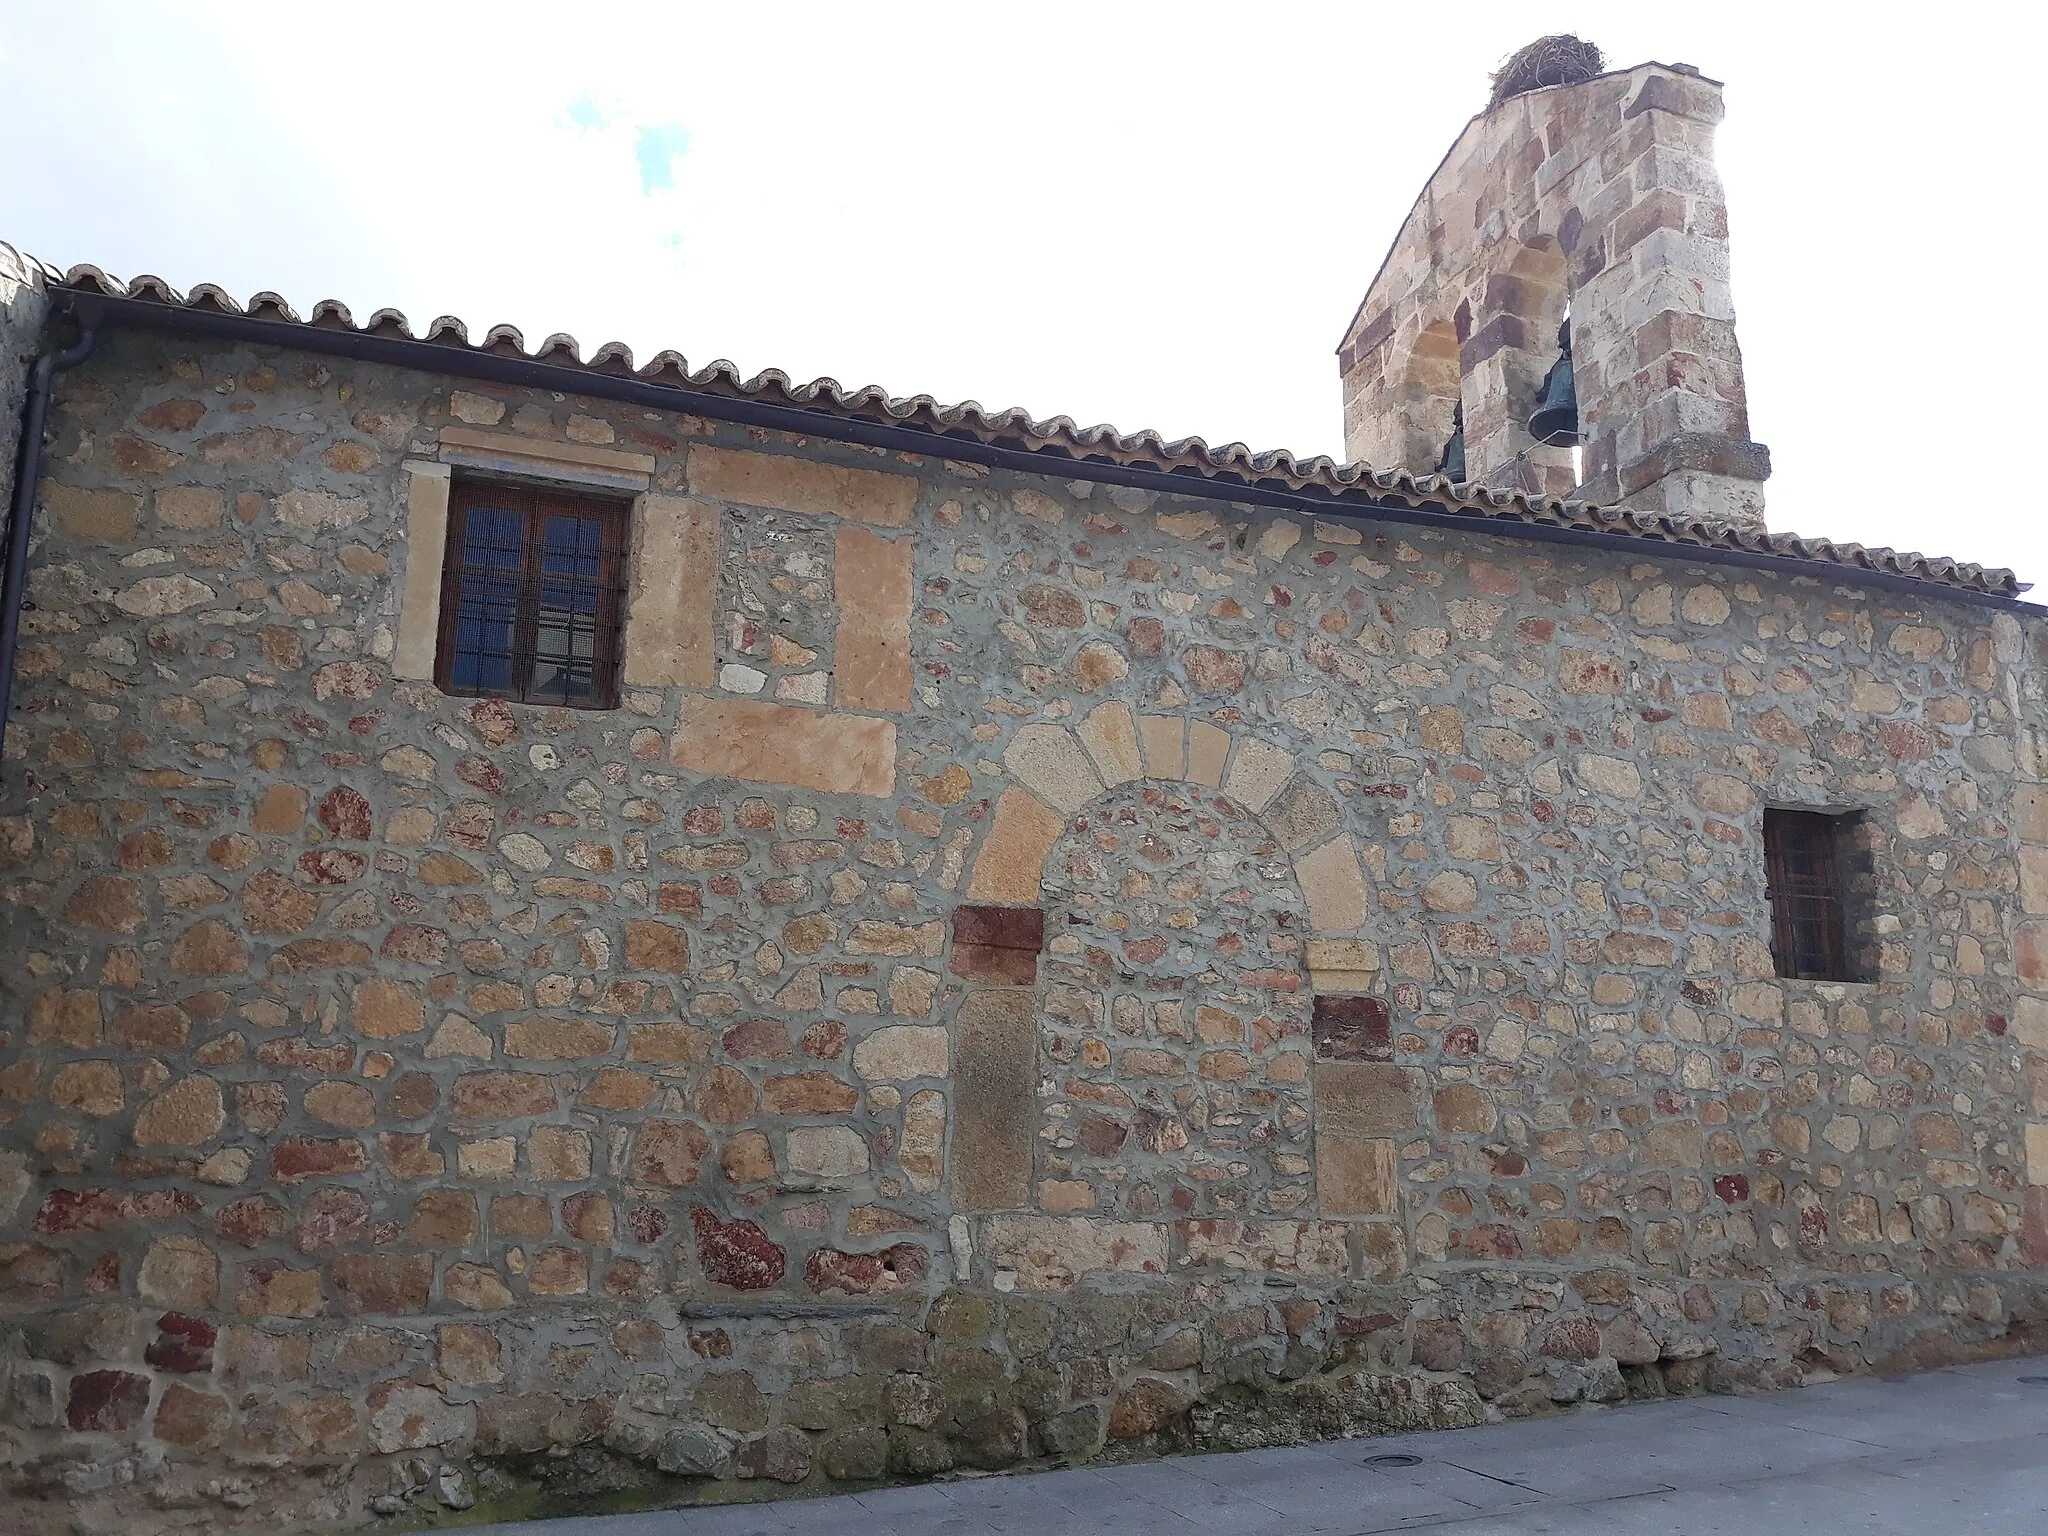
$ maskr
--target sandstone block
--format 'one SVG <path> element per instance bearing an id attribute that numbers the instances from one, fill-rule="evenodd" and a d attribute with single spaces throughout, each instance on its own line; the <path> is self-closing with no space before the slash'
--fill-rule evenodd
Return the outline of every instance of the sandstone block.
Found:
<path id="1" fill-rule="evenodd" d="M 909 626 L 913 596 L 913 542 L 907 538 L 892 541 L 858 527 L 841 527 L 835 540 L 834 591 L 840 612 L 834 640 L 834 683 L 838 703 L 847 708 L 894 712 L 908 710 L 911 698 Z"/>
<path id="2" fill-rule="evenodd" d="M 786 1161 L 792 1171 L 827 1179 L 843 1179 L 865 1172 L 870 1166 L 869 1148 L 858 1132 L 844 1125 L 804 1125 L 791 1128 L 785 1139 Z"/>
<path id="3" fill-rule="evenodd" d="M 1306 902 L 1312 930 L 1319 934 L 1342 934 L 1361 928 L 1367 920 L 1368 896 L 1363 875 L 1352 840 L 1347 836 L 1335 838 L 1295 860 L 1294 869 Z"/>
<path id="4" fill-rule="evenodd" d="M 719 518 L 714 508 L 687 498 L 653 495 L 641 498 L 630 561 L 631 578 L 622 651 L 622 682 L 628 687 L 711 687 L 716 656 L 714 628 Z"/>
<path id="5" fill-rule="evenodd" d="M 137 1146 L 199 1146 L 218 1136 L 225 1122 L 225 1109 L 219 1084 L 206 1076 L 188 1076 L 146 1103 L 137 1117 L 132 1136 Z"/>
<path id="6" fill-rule="evenodd" d="M 956 1207 L 964 1211 L 1016 1209 L 1028 1204 L 1036 1129 L 1036 1043 L 1032 993 L 1024 988 L 971 991 L 960 1005 L 958 1018 L 959 1048 L 954 1079 L 953 1190 Z"/>
<path id="7" fill-rule="evenodd" d="M 684 700 L 670 755 L 675 765 L 704 775 L 794 786 L 822 791 L 884 797 L 894 792 L 896 735 L 894 722 L 863 716 L 836 714 L 763 701 L 693 696 Z"/>
<path id="8" fill-rule="evenodd" d="M 1019 781 L 1052 807 L 1070 813 L 1078 810 L 1102 791 L 1103 786 L 1086 753 L 1072 732 L 1058 725 L 1028 725 L 1018 731 L 1004 753 L 1004 763 Z"/>
<path id="9" fill-rule="evenodd" d="M 1292 775 L 1295 765 L 1293 757 L 1282 749 L 1258 738 L 1247 738 L 1239 743 L 1223 787 L 1228 794 L 1255 815 L 1263 810 Z"/>
<path id="10" fill-rule="evenodd" d="M 541 1061 L 568 1061 L 609 1054 L 615 1045 L 617 1033 L 616 1027 L 589 1019 L 534 1016 L 512 1021 L 505 1026 L 504 1053 L 509 1057 Z"/>
<path id="11" fill-rule="evenodd" d="M 218 1305 L 219 1261 L 210 1248 L 195 1238 L 169 1235 L 156 1241 L 145 1256 L 137 1276 L 138 1294 L 144 1302 L 205 1313 Z"/>
<path id="12" fill-rule="evenodd" d="M 1182 716 L 1143 715 L 1138 720 L 1139 734 L 1148 776 L 1159 779 L 1176 780 L 1185 778 L 1186 764 L 1185 745 L 1187 721 Z"/>
<path id="13" fill-rule="evenodd" d="M 1144 776 L 1144 766 L 1134 715 L 1129 704 L 1119 700 L 1099 705 L 1075 727 L 1075 732 L 1103 783 L 1108 787 Z"/>
<path id="14" fill-rule="evenodd" d="M 948 1030 L 934 1026 L 892 1025 L 874 1031 L 855 1044 L 852 1060 L 855 1071 L 864 1081 L 893 1082 L 924 1078 L 942 1079 L 947 1076 L 949 1057 Z"/>
<path id="15" fill-rule="evenodd" d="M 1012 785 L 999 797 L 990 829 L 985 836 L 967 885 L 970 901 L 1034 903 L 1039 899 L 1044 862 L 1063 829 L 1062 816 L 1028 791 Z"/>
<path id="16" fill-rule="evenodd" d="M 1086 1276 L 1103 1273 L 1164 1275 L 1167 1267 L 1166 1226 L 1146 1223 L 1105 1221 L 1090 1217 L 1059 1217 L 1018 1214 L 989 1216 L 983 1226 L 983 1247 L 997 1267 L 1015 1272 L 1017 1289 L 1028 1291 L 1070 1290 Z"/>
<path id="17" fill-rule="evenodd" d="M 1226 731 L 1206 721 L 1192 719 L 1188 725 L 1186 778 L 1191 781 L 1212 787 L 1221 787 L 1232 740 Z"/>
<path id="18" fill-rule="evenodd" d="M 828 515 L 897 528 L 907 525 L 920 483 L 914 476 L 827 464 L 794 455 L 774 455 L 700 445 L 691 448 L 687 468 L 690 491 L 701 496 L 810 515 Z"/>

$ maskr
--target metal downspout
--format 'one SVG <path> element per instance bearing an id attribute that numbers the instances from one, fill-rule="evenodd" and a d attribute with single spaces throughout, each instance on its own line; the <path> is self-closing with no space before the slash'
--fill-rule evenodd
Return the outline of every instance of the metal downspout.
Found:
<path id="1" fill-rule="evenodd" d="M 6 531 L 4 581 L 0 581 L 0 753 L 4 753 L 4 741 L 10 711 L 29 546 L 36 495 L 42 469 L 45 422 L 55 375 L 84 361 L 93 350 L 97 336 L 97 316 L 79 304 L 74 312 L 82 334 L 70 348 L 41 356 L 34 365 L 25 403 L 18 468 Z"/>

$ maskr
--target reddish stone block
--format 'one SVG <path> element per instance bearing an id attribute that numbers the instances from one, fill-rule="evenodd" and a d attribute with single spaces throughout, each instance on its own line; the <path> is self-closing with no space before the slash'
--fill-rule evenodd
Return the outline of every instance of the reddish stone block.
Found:
<path id="1" fill-rule="evenodd" d="M 755 1222 L 740 1220 L 722 1224 L 714 1213 L 702 1206 L 692 1209 L 698 1255 L 706 1276 L 715 1283 L 739 1290 L 757 1290 L 773 1286 L 783 1278 L 786 1261 L 784 1253 Z"/>
<path id="2" fill-rule="evenodd" d="M 363 1171 L 368 1165 L 364 1143 L 351 1139 L 323 1139 L 292 1137 L 280 1143 L 272 1152 L 270 1170 L 273 1180 L 282 1183 L 295 1183 L 307 1178 L 332 1177 Z"/>
<path id="3" fill-rule="evenodd" d="M 117 1370 L 99 1370 L 80 1374 L 72 1379 L 67 1407 L 67 1424 L 74 1431 L 127 1431 L 142 1420 L 148 1405 L 151 1384 L 146 1376 Z"/>
<path id="4" fill-rule="evenodd" d="M 812 1292 L 841 1291 L 855 1295 L 894 1291 L 920 1283 L 929 1269 L 929 1252 L 915 1244 L 896 1244 L 876 1255 L 853 1254 L 827 1249 L 815 1250 L 806 1261 L 805 1280 Z"/>
<path id="5" fill-rule="evenodd" d="M 964 904 L 955 908 L 953 914 L 953 938 L 955 943 L 1040 952 L 1044 944 L 1044 911 L 1037 907 Z"/>
<path id="6" fill-rule="evenodd" d="M 1313 1001 L 1311 1027 L 1316 1056 L 1319 1060 L 1384 1062 L 1393 1060 L 1390 1011 L 1385 1001 L 1374 997 L 1317 995 Z"/>
<path id="7" fill-rule="evenodd" d="M 1566 1360 L 1589 1360 L 1597 1358 L 1601 1351 L 1601 1341 L 1597 1327 L 1589 1316 L 1576 1314 L 1555 1320 L 1546 1332 L 1540 1350 L 1543 1355 Z"/>
<path id="8" fill-rule="evenodd" d="M 174 1221 L 198 1209 L 201 1201 L 186 1191 L 122 1191 L 99 1187 L 78 1190 L 52 1190 L 34 1217 L 34 1230 L 43 1234 L 58 1234 L 96 1231 L 115 1224 L 134 1221 L 158 1223 Z"/>
<path id="9" fill-rule="evenodd" d="M 342 840 L 369 841 L 372 836 L 372 816 L 369 801 L 357 791 L 344 786 L 331 790 L 322 801 L 318 811 L 318 820 L 331 836 Z"/>
<path id="10" fill-rule="evenodd" d="M 556 1099 L 551 1080 L 543 1075 L 512 1072 L 481 1072 L 463 1075 L 455 1084 L 453 1105 L 456 1115 L 463 1119 L 519 1118 L 549 1113 L 556 1108 Z"/>
<path id="11" fill-rule="evenodd" d="M 158 1336 L 145 1350 L 145 1362 L 157 1369 L 170 1372 L 192 1374 L 207 1374 L 213 1370 L 213 1351 L 217 1336 L 216 1329 L 206 1321 L 177 1313 L 166 1313 L 158 1321 Z"/>

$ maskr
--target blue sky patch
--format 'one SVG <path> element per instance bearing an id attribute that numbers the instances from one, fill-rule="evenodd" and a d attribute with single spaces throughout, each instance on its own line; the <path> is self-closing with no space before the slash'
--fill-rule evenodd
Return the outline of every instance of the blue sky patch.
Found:
<path id="1" fill-rule="evenodd" d="M 689 140 L 687 132 L 682 125 L 672 122 L 658 125 L 642 125 L 636 130 L 635 153 L 640 169 L 642 195 L 673 188 L 673 160 L 688 152 Z"/>

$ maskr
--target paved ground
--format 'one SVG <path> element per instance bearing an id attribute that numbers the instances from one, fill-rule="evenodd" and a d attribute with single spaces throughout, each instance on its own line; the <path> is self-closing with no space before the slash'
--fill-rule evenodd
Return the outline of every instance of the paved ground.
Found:
<path id="1" fill-rule="evenodd" d="M 1285 1536 L 1447 1528 L 1461 1536 L 1670 1536 L 1784 1536 L 1788 1533 L 1880 1533 L 1884 1536 L 2044 1536 L 2048 1531 L 2048 1358 L 1965 1367 L 1885 1380 L 1857 1380 L 1752 1398 L 1691 1398 L 1539 1421 L 1257 1452 L 1169 1459 L 1130 1466 L 980 1478 L 762 1506 L 587 1518 L 486 1528 L 497 1536 L 973 1536 L 977 1533 L 1100 1533 L 1104 1536 Z M 1367 1459 L 1391 1453 L 1422 1458 L 1405 1469 L 1367 1466 Z"/>

